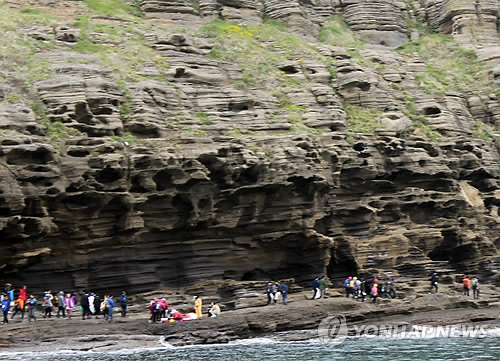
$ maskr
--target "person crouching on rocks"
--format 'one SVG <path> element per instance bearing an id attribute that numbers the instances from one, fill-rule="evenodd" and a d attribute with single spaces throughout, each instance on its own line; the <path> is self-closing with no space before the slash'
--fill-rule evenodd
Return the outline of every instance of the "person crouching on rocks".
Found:
<path id="1" fill-rule="evenodd" d="M 169 316 L 169 322 L 181 322 L 185 319 L 184 318 L 183 314 L 174 308 L 173 307 L 170 311 Z"/>
<path id="2" fill-rule="evenodd" d="M 219 317 L 221 313 L 220 307 L 214 302 L 212 302 L 208 312 L 209 312 L 210 317 Z"/>

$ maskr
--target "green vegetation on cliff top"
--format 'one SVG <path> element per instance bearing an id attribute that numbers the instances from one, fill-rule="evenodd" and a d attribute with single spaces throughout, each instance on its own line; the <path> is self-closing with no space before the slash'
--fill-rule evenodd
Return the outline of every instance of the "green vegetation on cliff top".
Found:
<path id="1" fill-rule="evenodd" d="M 418 56 L 422 62 L 426 64 L 426 71 L 417 77 L 417 84 L 424 90 L 430 94 L 444 94 L 449 91 L 454 91 L 463 94 L 470 95 L 473 93 L 487 93 L 492 91 L 491 79 L 488 76 L 484 63 L 480 61 L 474 51 L 465 49 L 459 46 L 454 39 L 448 36 L 440 34 L 434 34 L 422 37 L 419 41 L 406 43 L 398 48 L 397 51 L 404 55 L 412 56 Z"/>

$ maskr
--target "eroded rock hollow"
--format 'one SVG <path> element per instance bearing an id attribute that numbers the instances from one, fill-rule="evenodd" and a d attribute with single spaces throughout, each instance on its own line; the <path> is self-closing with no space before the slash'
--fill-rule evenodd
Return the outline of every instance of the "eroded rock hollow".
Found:
<path id="1" fill-rule="evenodd" d="M 126 3 L 115 15 L 82 2 L 6 1 L 0 9 L 18 25 L 5 34 L 23 36 L 30 61 L 18 58 L 25 53 L 8 53 L 5 58 L 27 67 L 24 78 L 9 68 L 2 75 L 0 114 L 0 266 L 1 279 L 17 284 L 28 283 L 34 289 L 81 289 L 145 291 L 168 287 L 182 287 L 209 279 L 253 280 L 295 278 L 300 284 L 324 273 L 335 282 L 350 274 L 390 273 L 426 278 L 431 271 L 472 273 L 484 280 L 499 282 L 500 216 L 500 152 L 499 1 L 361 1 L 146 0 Z M 426 46 L 450 50 L 449 56 L 463 56 L 480 76 L 468 78 L 453 68 L 444 76 L 445 63 L 435 63 L 432 54 L 416 52 Z M 44 65 L 44 77 L 30 79 L 31 61 Z M 50 21 L 34 18 L 40 14 L 52 13 Z M 415 52 L 405 52 L 405 43 L 415 47 Z M 360 124 L 374 123 L 371 129 L 355 127 Z"/>

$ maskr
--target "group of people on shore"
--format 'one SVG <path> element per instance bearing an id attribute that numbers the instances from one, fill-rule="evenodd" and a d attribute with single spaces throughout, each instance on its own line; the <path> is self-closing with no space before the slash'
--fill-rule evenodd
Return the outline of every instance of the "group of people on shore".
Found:
<path id="1" fill-rule="evenodd" d="M 469 276 L 465 276 L 463 280 L 464 296 L 470 296 L 470 290 L 472 287 L 473 294 L 473 298 L 475 299 L 479 299 L 480 290 L 479 281 L 477 277 L 469 278 Z"/>
<path id="2" fill-rule="evenodd" d="M 202 299 L 197 296 L 193 296 L 194 308 L 194 312 L 190 312 L 183 314 L 174 307 L 169 308 L 168 301 L 164 298 L 160 299 L 155 297 L 149 304 L 150 315 L 149 323 L 178 322 L 188 321 L 198 319 L 202 319 L 203 315 L 202 310 Z M 207 317 L 219 317 L 221 313 L 220 305 L 213 301 L 207 311 Z"/>
<path id="3" fill-rule="evenodd" d="M 375 277 L 368 283 L 364 278 L 359 278 L 355 276 L 348 276 L 343 283 L 347 298 L 352 298 L 364 302 L 368 293 L 368 291 L 374 305 L 379 297 L 390 299 L 396 298 L 395 282 L 395 278 L 391 277 L 390 281 L 384 282 Z"/>
<path id="4" fill-rule="evenodd" d="M 287 284 L 283 280 L 278 284 L 277 282 L 273 282 L 269 281 L 266 286 L 267 304 L 268 305 L 277 303 L 280 295 L 281 295 L 282 299 L 282 304 L 287 305 L 288 301 L 288 293 L 289 289 Z"/>
<path id="5" fill-rule="evenodd" d="M 479 281 L 477 277 L 470 278 L 467 274 L 462 280 L 463 288 L 463 296 L 470 296 L 470 290 L 472 287 L 473 293 L 473 299 L 479 299 L 480 292 L 480 288 Z M 436 272 L 432 272 L 430 280 L 430 287 L 429 294 L 438 293 L 438 275 Z"/>
<path id="6" fill-rule="evenodd" d="M 378 297 L 389 298 L 396 298 L 395 281 L 393 276 L 390 281 L 382 282 L 375 276 L 369 283 L 365 279 L 354 276 L 348 276 L 343 283 L 346 297 L 364 302 L 369 293 L 372 303 L 376 303 Z M 12 309 L 12 320 L 19 313 L 22 320 L 27 312 L 28 321 L 37 320 L 36 313 L 38 301 L 33 294 L 28 295 L 26 286 L 19 288 L 15 298 L 15 290 L 10 283 L 6 283 L 0 298 L 3 317 L 2 325 L 9 322 L 8 316 Z M 154 298 L 149 304 L 150 315 L 150 322 L 178 322 L 202 318 L 202 301 L 200 297 L 194 296 L 194 312 L 183 314 L 173 307 L 169 309 L 168 302 L 164 299 Z M 66 293 L 62 291 L 55 293 L 48 289 L 41 300 L 41 307 L 44 318 L 51 318 L 53 310 L 58 309 L 55 317 L 71 319 L 78 304 L 78 299 L 76 293 Z M 103 299 L 93 292 L 84 292 L 80 298 L 79 308 L 82 313 L 82 321 L 93 317 L 98 318 L 102 314 L 107 321 L 113 321 L 113 310 L 116 306 L 113 295 L 105 295 Z M 267 305 L 276 304 L 281 296 L 283 305 L 287 305 L 289 288 L 285 281 L 277 282 L 269 281 L 266 286 Z M 472 288 L 473 298 L 478 300 L 480 295 L 479 281 L 477 277 L 470 278 L 466 275 L 463 279 L 463 296 L 470 296 L 470 289 Z M 323 277 L 314 279 L 312 285 L 313 292 L 312 299 L 324 299 L 327 288 L 327 278 Z M 126 317 L 129 298 L 124 290 L 119 297 L 119 302 L 122 317 Z M 221 313 L 220 306 L 213 301 L 207 311 L 207 317 L 219 317 Z M 438 292 L 438 273 L 432 272 L 430 279 L 430 287 L 429 294 Z"/>
<path id="7" fill-rule="evenodd" d="M 56 293 L 49 290 L 44 293 L 40 301 L 43 318 L 51 318 L 53 313 L 57 308 L 57 313 L 54 317 L 71 319 L 77 309 L 81 310 L 82 321 L 93 317 L 98 318 L 101 313 L 106 321 L 113 321 L 113 310 L 116 306 L 113 295 L 105 295 L 102 300 L 96 293 L 90 292 L 84 292 L 79 299 L 80 303 L 78 307 L 78 296 L 74 293 L 66 293 L 62 290 Z M 3 319 L 2 324 L 9 323 L 8 315 L 12 308 L 11 320 L 19 313 L 23 320 L 26 312 L 29 322 L 37 320 L 36 312 L 39 302 L 33 293 L 28 296 L 26 285 L 19 289 L 15 298 L 15 290 L 10 283 L 6 283 L 1 296 L 1 309 L 3 313 Z M 128 296 L 124 290 L 119 299 L 122 317 L 125 317 L 127 312 Z"/>

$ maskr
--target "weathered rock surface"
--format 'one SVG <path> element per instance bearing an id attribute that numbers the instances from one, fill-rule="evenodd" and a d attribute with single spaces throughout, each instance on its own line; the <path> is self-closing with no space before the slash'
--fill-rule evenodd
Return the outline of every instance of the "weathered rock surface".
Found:
<path id="1" fill-rule="evenodd" d="M 65 25 L 40 31 L 57 44 L 53 51 L 36 55 L 53 66 L 54 75 L 33 85 L 33 94 L 47 112 L 44 120 L 28 106 L 7 101 L 7 92 L 2 92 L 0 108 L 0 278 L 18 284 L 29 282 L 32 289 L 61 288 L 143 292 L 158 288 L 187 286 L 203 280 L 239 280 L 294 278 L 302 284 L 323 273 L 336 282 L 348 274 L 388 273 L 425 278 L 434 269 L 443 274 L 468 273 L 493 282 L 499 282 L 500 175 L 498 142 L 473 136 L 479 124 L 500 126 L 500 101 L 497 93 L 483 94 L 473 87 L 465 93 L 428 94 L 418 85 L 427 65 L 420 59 L 391 50 L 409 39 L 407 18 L 424 16 L 434 30 L 453 35 L 465 45 L 484 44 L 484 59 L 494 63 L 499 57 L 491 50 L 498 46 L 498 1 L 478 1 L 479 8 L 455 1 L 421 1 L 412 9 L 400 1 L 198 1 L 141 1 L 141 8 L 151 25 L 144 36 L 152 51 L 168 61 L 168 70 L 147 62 L 135 71 L 140 79 L 116 79 L 112 66 L 99 62 L 94 54 L 71 52 L 67 48 L 82 35 Z M 247 88 L 239 85 L 248 74 L 237 64 L 212 56 L 218 39 L 179 29 L 188 26 L 196 27 L 215 17 L 250 24 L 262 22 L 263 17 L 278 19 L 312 42 L 312 50 L 301 57 L 290 56 L 275 65 L 289 86 L 271 77 Z M 354 52 L 346 48 L 313 42 L 328 17 L 341 12 L 350 28 L 374 45 Z M 348 128 L 345 103 L 377 110 L 385 127 L 353 137 Z M 414 129 L 406 111 L 408 97 L 414 98 L 414 114 L 442 137 L 433 142 Z M 42 122 L 60 123 L 78 133 L 55 137 Z M 282 53 L 277 40 L 267 40 L 265 45 Z M 105 43 L 103 34 L 90 35 L 93 41 Z M 120 20 L 106 18 L 112 25 Z"/>

